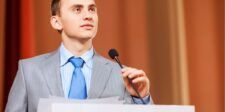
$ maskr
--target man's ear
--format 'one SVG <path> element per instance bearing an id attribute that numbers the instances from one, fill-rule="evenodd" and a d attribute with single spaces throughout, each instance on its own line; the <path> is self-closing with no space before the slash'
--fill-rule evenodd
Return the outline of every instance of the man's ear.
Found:
<path id="1" fill-rule="evenodd" d="M 53 28 L 59 31 L 63 30 L 62 29 L 62 25 L 60 20 L 58 16 L 53 16 L 50 18 L 50 22 Z"/>

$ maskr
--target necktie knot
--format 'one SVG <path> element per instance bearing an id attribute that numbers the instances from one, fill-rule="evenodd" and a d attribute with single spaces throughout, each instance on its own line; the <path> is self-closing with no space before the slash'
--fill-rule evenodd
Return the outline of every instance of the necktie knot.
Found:
<path id="1" fill-rule="evenodd" d="M 81 58 L 75 58 L 73 57 L 69 59 L 69 62 L 71 62 L 75 68 L 82 68 L 84 63 L 84 60 Z"/>

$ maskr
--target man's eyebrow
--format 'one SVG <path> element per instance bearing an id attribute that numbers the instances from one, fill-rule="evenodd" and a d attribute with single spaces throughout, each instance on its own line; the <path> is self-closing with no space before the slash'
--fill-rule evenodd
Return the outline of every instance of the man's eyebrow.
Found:
<path id="1" fill-rule="evenodd" d="M 70 7 L 73 8 L 80 8 L 84 6 L 80 4 L 79 4 L 74 4 Z"/>
<path id="2" fill-rule="evenodd" d="M 74 4 L 70 7 L 73 8 L 80 8 L 84 6 L 80 4 L 79 4 Z M 91 4 L 87 7 L 95 7 L 93 8 L 97 7 L 96 4 Z"/>
<path id="3" fill-rule="evenodd" d="M 97 7 L 96 4 L 90 4 L 89 7 Z"/>

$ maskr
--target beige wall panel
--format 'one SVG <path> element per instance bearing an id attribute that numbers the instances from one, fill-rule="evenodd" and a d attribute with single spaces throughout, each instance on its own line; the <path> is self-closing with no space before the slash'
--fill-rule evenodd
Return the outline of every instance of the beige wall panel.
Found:
<path id="1" fill-rule="evenodd" d="M 189 94 L 188 79 L 187 60 L 186 38 L 185 29 L 185 22 L 184 18 L 185 14 L 184 13 L 183 0 L 171 0 L 169 3 L 169 14 L 170 26 L 169 31 L 170 29 L 170 34 L 171 58 L 172 76 L 173 80 L 172 81 L 174 90 L 173 93 L 174 99 L 173 99 L 176 104 L 189 104 Z"/>

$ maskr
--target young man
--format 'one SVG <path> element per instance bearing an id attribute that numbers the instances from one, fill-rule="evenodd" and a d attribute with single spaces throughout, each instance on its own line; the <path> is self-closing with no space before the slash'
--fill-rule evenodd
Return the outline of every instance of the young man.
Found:
<path id="1" fill-rule="evenodd" d="M 14 82 L 10 92 L 6 108 L 6 112 L 33 112 L 37 111 L 38 102 L 40 98 L 47 98 L 50 96 L 60 96 L 73 99 L 82 99 L 101 98 L 117 96 L 126 101 L 126 103 L 131 103 L 142 104 L 141 100 L 132 88 L 127 79 L 129 77 L 139 93 L 144 100 L 146 104 L 152 104 L 149 91 L 150 87 L 150 83 L 144 71 L 129 67 L 127 67 L 121 70 L 117 64 L 102 57 L 94 51 L 92 41 L 97 32 L 98 26 L 98 18 L 96 5 L 94 0 L 53 0 L 51 7 L 52 12 L 51 23 L 52 27 L 60 33 L 62 39 L 62 43 L 58 50 L 50 53 L 19 61 L 19 68 Z"/>

